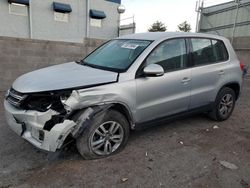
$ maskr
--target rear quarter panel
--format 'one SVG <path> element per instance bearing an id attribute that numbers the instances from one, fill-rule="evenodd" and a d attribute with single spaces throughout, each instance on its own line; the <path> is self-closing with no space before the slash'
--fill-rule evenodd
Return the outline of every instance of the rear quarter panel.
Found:
<path id="1" fill-rule="evenodd" d="M 214 101 L 217 95 L 217 94 L 222 87 L 229 84 L 234 83 L 239 84 L 240 88 L 240 92 L 242 88 L 242 82 L 243 78 L 242 71 L 240 68 L 240 62 L 229 40 L 227 39 L 225 39 L 223 40 L 226 47 L 229 55 L 229 59 L 227 63 L 224 64 L 225 76 L 218 84 L 214 97 Z"/>

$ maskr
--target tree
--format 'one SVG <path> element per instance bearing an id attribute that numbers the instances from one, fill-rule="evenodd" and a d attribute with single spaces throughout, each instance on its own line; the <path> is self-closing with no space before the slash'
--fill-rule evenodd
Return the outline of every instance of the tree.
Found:
<path id="1" fill-rule="evenodd" d="M 150 32 L 164 32 L 168 29 L 167 28 L 164 23 L 160 22 L 161 21 L 156 21 L 156 22 L 152 24 L 150 28 L 147 30 Z"/>
<path id="2" fill-rule="evenodd" d="M 178 27 L 179 31 L 188 32 L 192 31 L 191 30 L 191 25 L 186 22 L 188 21 L 184 21 L 184 22 L 178 25 Z"/>

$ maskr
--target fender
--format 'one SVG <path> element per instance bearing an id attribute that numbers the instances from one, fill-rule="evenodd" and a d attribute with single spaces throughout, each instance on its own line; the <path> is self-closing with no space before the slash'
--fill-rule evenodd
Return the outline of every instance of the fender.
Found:
<path id="1" fill-rule="evenodd" d="M 126 111 L 126 117 L 130 117 L 128 119 L 131 124 L 135 124 L 133 123 L 137 121 L 136 120 L 134 116 L 135 114 L 135 110 L 134 103 L 126 103 L 131 100 L 126 100 L 126 98 L 127 94 L 124 98 L 122 94 L 121 95 L 122 90 L 120 89 L 117 90 L 105 87 L 104 88 L 96 87 L 98 88 L 93 88 L 86 90 L 73 90 L 69 98 L 63 103 L 64 107 L 69 114 L 74 113 L 74 111 L 82 111 L 82 109 L 88 109 L 89 107 L 100 106 L 104 106 L 109 105 L 117 107 L 118 106 L 122 107 L 122 112 Z M 128 96 L 131 98 L 135 98 L 136 97 L 132 95 Z"/>
<path id="2" fill-rule="evenodd" d="M 71 133 L 73 137 L 74 138 L 76 139 L 77 138 L 90 126 L 92 121 L 96 116 L 100 116 L 104 115 L 104 112 L 111 108 L 114 105 L 112 104 L 107 104 L 105 105 L 101 105 L 97 106 L 89 107 L 86 109 L 79 112 L 80 115 L 75 122 L 76 122 L 76 126 L 72 132 Z"/>

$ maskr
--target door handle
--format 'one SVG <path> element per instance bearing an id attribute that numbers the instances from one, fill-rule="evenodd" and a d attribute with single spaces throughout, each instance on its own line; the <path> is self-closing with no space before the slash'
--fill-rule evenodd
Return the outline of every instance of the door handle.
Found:
<path id="1" fill-rule="evenodd" d="M 224 75 L 225 74 L 224 70 L 220 70 L 218 74 L 220 75 Z"/>
<path id="2" fill-rule="evenodd" d="M 182 83 L 186 83 L 190 81 L 191 81 L 191 79 L 187 77 L 186 77 L 182 79 Z"/>

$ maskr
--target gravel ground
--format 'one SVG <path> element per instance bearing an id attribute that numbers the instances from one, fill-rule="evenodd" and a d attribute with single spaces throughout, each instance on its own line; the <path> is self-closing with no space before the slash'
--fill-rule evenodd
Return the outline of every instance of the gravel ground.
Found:
<path id="1" fill-rule="evenodd" d="M 169 187 L 173 188 L 188 187 L 200 187 L 250 188 L 250 122 L 250 80 L 246 80 L 243 93 L 237 104 L 233 114 L 229 120 L 220 123 L 212 121 L 202 115 L 195 116 L 173 122 L 163 126 L 159 126 L 142 131 L 133 132 L 124 151 L 114 156 L 104 159 L 87 161 L 82 159 L 78 153 L 74 145 L 65 151 L 51 155 L 38 150 L 10 130 L 5 122 L 3 108 L 1 102 L 0 113 L 0 187 L 114 187 Z M 3 101 L 3 93 L 1 93 L 0 101 Z M 221 161 L 230 162 L 224 164 L 223 166 Z M 215 130 L 214 126 L 219 126 Z"/>

